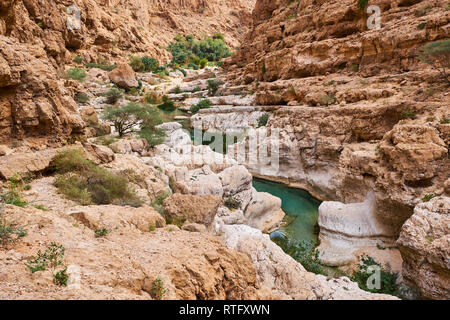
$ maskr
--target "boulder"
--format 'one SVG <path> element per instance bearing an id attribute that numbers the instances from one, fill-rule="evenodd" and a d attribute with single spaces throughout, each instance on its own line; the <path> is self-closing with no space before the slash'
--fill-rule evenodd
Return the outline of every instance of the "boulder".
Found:
<path id="1" fill-rule="evenodd" d="M 127 64 L 120 64 L 113 70 L 108 74 L 110 80 L 115 84 L 120 87 L 125 89 L 136 88 L 139 86 L 138 82 L 136 79 L 136 75 L 133 69 Z"/>
<path id="2" fill-rule="evenodd" d="M 247 224 L 264 232 L 270 232 L 279 227 L 285 215 L 285 214 L 281 208 L 281 199 L 272 195 L 268 193 L 262 192 L 256 192 L 256 189 L 253 193 L 252 199 L 245 212 L 246 224 Z"/>
<path id="3" fill-rule="evenodd" d="M 215 195 L 189 195 L 176 193 L 165 199 L 163 203 L 164 213 L 167 217 L 174 220 L 177 219 L 181 219 L 193 223 L 203 224 L 207 226 L 211 226 L 218 209 L 222 202 L 222 197 Z"/>

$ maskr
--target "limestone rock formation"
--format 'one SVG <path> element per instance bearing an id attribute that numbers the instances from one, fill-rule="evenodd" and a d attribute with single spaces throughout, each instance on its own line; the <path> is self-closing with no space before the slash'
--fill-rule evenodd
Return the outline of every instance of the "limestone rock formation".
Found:
<path id="1" fill-rule="evenodd" d="M 253 27 L 240 49 L 226 64 L 227 72 L 223 77 L 233 84 L 255 91 L 255 104 L 276 106 L 265 128 L 256 131 L 279 129 L 279 170 L 274 170 L 265 164 L 239 163 L 246 165 L 251 173 L 308 190 L 319 199 L 344 203 L 362 203 L 369 192 L 373 192 L 376 200 L 375 219 L 393 240 L 397 237 L 404 222 L 412 215 L 414 207 L 425 194 L 441 194 L 450 171 L 448 130 L 444 120 L 449 114 L 450 96 L 438 73 L 417 60 L 417 53 L 421 46 L 429 42 L 448 38 L 449 15 L 442 0 L 422 10 L 428 1 L 397 2 L 376 1 L 382 12 L 381 30 L 367 29 L 365 11 L 358 8 L 357 1 L 310 1 L 292 2 L 259 0 L 253 12 Z M 214 123 L 216 127 L 233 125 L 228 117 L 227 123 Z M 417 19 L 424 22 L 425 29 L 417 28 Z M 246 144 L 245 140 L 235 146 L 231 153 Z M 269 144 L 269 139 L 258 140 L 258 145 Z"/>
<path id="2" fill-rule="evenodd" d="M 84 124 L 77 111 L 76 105 L 70 96 L 68 89 L 64 87 L 63 81 L 58 78 L 57 71 L 47 59 L 46 51 L 40 46 L 36 44 L 28 44 L 20 43 L 17 39 L 0 35 L 0 61 L 2 65 L 0 79 L 0 143 L 11 143 L 12 138 L 21 139 L 28 137 L 41 138 L 46 143 L 56 144 L 65 142 L 65 138 L 71 135 L 81 134 Z"/>
<path id="3" fill-rule="evenodd" d="M 446 196 L 438 196 L 427 202 L 419 204 L 414 208 L 414 213 L 405 223 L 402 228 L 399 239 L 397 241 L 403 260 L 403 277 L 409 282 L 419 289 L 423 297 L 431 299 L 448 299 L 450 295 L 450 198 Z"/>
<path id="4" fill-rule="evenodd" d="M 150 233 L 147 223 L 152 223 L 157 214 L 151 209 L 137 209 L 106 207 L 88 207 L 74 208 L 69 212 L 42 211 L 37 209 L 6 206 L 4 212 L 4 218 L 27 227 L 28 234 L 8 250 L 0 250 L 0 260 L 2 267 L 0 271 L 0 299 L 202 299 L 250 299 L 265 298 L 264 293 L 257 284 L 255 269 L 245 255 L 227 248 L 214 237 L 201 233 L 158 228 Z M 68 268 L 69 282 L 67 287 L 54 285 L 51 270 L 39 271 L 32 274 L 25 265 L 39 250 L 43 251 L 53 242 L 60 244 L 65 248 L 64 263 Z M 161 297 L 155 296 L 154 289 L 156 279 L 160 279 L 166 293 Z M 99 226 L 109 231 L 104 237 L 95 237 L 94 230 Z"/>
<path id="5" fill-rule="evenodd" d="M 259 230 L 243 225 L 224 225 L 219 232 L 223 235 L 227 247 L 232 248 L 247 255 L 256 267 L 258 280 L 265 287 L 271 290 L 273 295 L 281 297 L 283 299 L 322 300 L 371 299 L 396 299 L 395 297 L 387 295 L 373 294 L 360 290 L 356 283 L 352 282 L 347 278 L 343 278 L 327 280 L 324 276 L 314 274 L 307 271 L 297 262 L 292 258 L 284 253 L 281 248 L 271 241 L 268 235 L 264 235 Z"/>
<path id="6" fill-rule="evenodd" d="M 193 223 L 203 224 L 207 226 L 211 225 L 219 207 L 222 203 L 222 197 L 215 195 L 188 195 L 176 193 L 165 199 L 163 205 L 165 216 L 173 220 L 187 221 Z"/>

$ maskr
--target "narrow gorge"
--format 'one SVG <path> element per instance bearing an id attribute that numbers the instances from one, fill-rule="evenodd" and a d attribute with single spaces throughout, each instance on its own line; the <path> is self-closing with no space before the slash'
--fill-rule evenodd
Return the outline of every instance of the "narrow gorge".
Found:
<path id="1" fill-rule="evenodd" d="M 367 300 L 427 299 L 448 300 L 450 296 L 450 2 L 437 0 L 338 0 L 232 0 L 228 1 L 164 0 L 5 0 L 0 5 L 0 299 L 157 300 Z"/>

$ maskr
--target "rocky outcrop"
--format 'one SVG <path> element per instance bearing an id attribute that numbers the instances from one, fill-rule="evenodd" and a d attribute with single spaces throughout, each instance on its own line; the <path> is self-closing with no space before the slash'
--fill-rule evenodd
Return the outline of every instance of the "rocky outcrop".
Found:
<path id="1" fill-rule="evenodd" d="M 369 193 L 366 200 L 361 203 L 344 204 L 339 202 L 324 201 L 319 207 L 319 214 L 318 223 L 320 228 L 320 232 L 319 236 L 320 244 L 317 249 L 320 253 L 319 258 L 322 263 L 331 266 L 339 266 L 348 264 L 357 261 L 356 251 L 360 248 L 388 242 L 393 242 L 393 240 L 385 229 L 377 220 L 375 216 L 376 204 L 375 198 L 373 194 Z"/>
<path id="2" fill-rule="evenodd" d="M 417 14 L 427 1 L 402 2 L 378 1 L 369 3 L 380 6 L 382 13 L 382 30 L 368 30 L 366 26 L 367 15 L 357 7 L 356 1 L 333 1 L 271 2 L 260 0 L 256 5 L 253 16 L 254 26 L 238 53 L 227 64 L 228 72 L 225 77 L 238 86 L 257 82 L 255 98 L 257 105 L 279 105 L 268 120 L 267 130 L 279 129 L 279 169 L 276 173 L 267 165 L 244 163 L 252 173 L 306 189 L 322 200 L 356 203 L 363 202 L 368 192 L 373 192 L 376 200 L 375 220 L 383 226 L 386 235 L 397 237 L 402 225 L 412 214 L 414 205 L 426 194 L 441 194 L 450 168 L 447 124 L 439 120 L 448 116 L 449 97 L 437 73 L 416 60 L 417 50 L 427 42 L 448 38 L 448 25 L 450 18 L 447 11 L 443 10 L 444 2 L 435 3 L 422 13 L 419 19 L 426 22 L 424 30 L 417 28 Z M 395 34 L 395 40 L 390 38 L 389 34 Z M 246 144 L 244 140 L 236 148 Z M 259 145 L 268 142 L 258 141 Z"/>
<path id="3" fill-rule="evenodd" d="M 255 266 L 257 271 L 257 277 L 260 283 L 265 287 L 271 290 L 273 295 L 279 296 L 283 299 L 320 300 L 353 300 L 362 299 L 366 300 L 377 299 L 398 299 L 392 296 L 377 294 L 373 294 L 360 290 L 357 284 L 344 277 L 342 278 L 327 280 L 323 275 L 316 275 L 307 271 L 297 262 L 291 257 L 283 252 L 281 248 L 271 241 L 268 235 L 264 235 L 260 231 L 244 225 L 225 225 L 219 231 L 224 238 L 227 246 L 247 255 Z"/>
<path id="4" fill-rule="evenodd" d="M 6 37 L 0 34 L 0 62 L 1 66 L 0 77 L 0 143 L 11 143 L 12 138 L 21 139 L 26 137 L 43 138 L 44 144 L 55 145 L 63 143 L 70 136 L 81 135 L 84 124 L 81 118 L 77 112 L 77 108 L 68 89 L 64 87 L 64 83 L 57 77 L 57 71 L 47 59 L 46 50 L 37 44 L 24 44 L 11 37 Z"/>
<path id="5" fill-rule="evenodd" d="M 414 214 L 406 221 L 402 228 L 399 239 L 397 241 L 403 260 L 403 277 L 411 284 L 418 288 L 423 297 L 430 299 L 438 299 L 447 300 L 450 296 L 450 198 L 446 196 L 441 196 L 434 198 L 428 202 L 422 203 L 417 205 L 414 210 Z"/>
<path id="6" fill-rule="evenodd" d="M 164 200 L 163 207 L 165 216 L 174 221 L 185 221 L 188 223 L 194 223 L 203 224 L 209 227 L 212 223 L 219 207 L 222 203 L 222 198 L 216 195 L 188 195 L 176 193 Z"/>
<path id="7" fill-rule="evenodd" d="M 162 47 L 170 43 L 176 34 L 206 34 L 211 35 L 215 32 L 222 32 L 230 45 L 237 46 L 241 36 L 247 31 L 251 23 L 250 12 L 255 0 L 234 0 L 225 4 L 219 1 L 181 0 L 162 1 L 132 0 L 121 1 L 115 0 L 81 0 L 71 3 L 61 0 L 18 1 L 6 0 L 0 4 L 0 103 L 0 143 L 11 144 L 13 139 L 38 138 L 40 145 L 59 146 L 74 138 L 82 135 L 84 124 L 78 113 L 72 90 L 77 84 L 61 80 L 65 70 L 64 64 L 72 63 L 75 56 L 82 58 L 84 63 L 96 63 L 101 64 L 128 63 L 128 54 L 153 56 L 163 62 L 170 60 L 170 54 Z M 138 87 L 136 79 L 114 79 L 123 87 Z"/>
<path id="8" fill-rule="evenodd" d="M 0 299 L 213 299 L 251 299 L 266 298 L 265 293 L 257 283 L 256 271 L 247 256 L 225 247 L 217 238 L 203 233 L 180 231 L 176 227 L 158 228 L 164 224 L 163 219 L 155 231 L 146 224 L 154 223 L 153 218 L 162 219 L 151 209 L 133 209 L 122 207 L 98 206 L 74 208 L 69 212 L 42 211 L 37 209 L 6 206 L 1 217 L 27 228 L 27 235 L 8 250 L 0 249 L 0 261 L 2 265 L 0 272 Z M 53 242 L 61 244 L 65 249 L 63 261 L 69 275 L 68 286 L 58 286 L 53 283 L 51 270 L 39 271 L 32 274 L 25 265 L 39 250 L 43 251 Z M 157 278 L 165 293 L 161 296 L 156 296 L 154 289 Z M 107 234 L 103 237 L 95 237 L 94 230 L 99 227 L 107 229 Z"/>
<path id="9" fill-rule="evenodd" d="M 166 130 L 167 137 L 166 144 L 156 146 L 153 154 L 148 159 L 148 164 L 159 168 L 169 177 L 172 190 L 177 193 L 196 195 L 216 195 L 222 198 L 225 202 L 229 201 L 233 202 L 232 209 L 239 209 L 239 214 L 230 216 L 229 212 L 221 212 L 225 219 L 219 219 L 218 224 L 226 221 L 234 223 L 244 220 L 246 224 L 256 227 L 263 231 L 268 232 L 276 228 L 281 224 L 284 214 L 281 208 L 281 200 L 266 193 L 259 193 L 252 186 L 252 176 L 244 166 L 238 166 L 235 161 L 227 156 L 213 151 L 207 146 L 193 146 L 188 134 L 181 129 L 179 124 L 166 123 L 158 128 Z"/>

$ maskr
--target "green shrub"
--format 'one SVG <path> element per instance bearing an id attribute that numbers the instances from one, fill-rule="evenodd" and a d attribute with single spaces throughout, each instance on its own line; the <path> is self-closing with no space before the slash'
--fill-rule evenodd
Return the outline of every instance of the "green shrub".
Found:
<path id="1" fill-rule="evenodd" d="M 159 71 L 159 67 L 160 67 L 158 60 L 152 57 L 142 57 L 141 60 L 144 66 L 144 70 L 148 72 L 155 72 L 155 73 Z"/>
<path id="2" fill-rule="evenodd" d="M 299 241 L 290 240 L 285 237 L 278 237 L 272 240 L 281 247 L 284 252 L 289 255 L 297 261 L 308 271 L 312 272 L 316 274 L 322 274 L 327 275 L 326 271 L 318 259 L 319 252 L 316 250 L 314 250 L 314 245 L 315 246 L 313 242 Z"/>
<path id="3" fill-rule="evenodd" d="M 266 113 L 264 114 L 259 117 L 257 126 L 258 128 L 264 126 L 266 126 L 270 116 L 270 114 Z"/>
<path id="4" fill-rule="evenodd" d="M 130 60 L 129 64 L 135 72 L 144 72 L 146 69 L 146 67 L 141 58 L 132 56 L 130 56 Z"/>
<path id="5" fill-rule="evenodd" d="M 80 56 L 75 56 L 73 59 L 74 62 L 78 64 L 81 64 L 84 60 L 84 58 Z"/>
<path id="6" fill-rule="evenodd" d="M 182 92 L 180 86 L 176 86 L 174 90 L 175 95 L 176 94 L 180 94 Z"/>
<path id="7" fill-rule="evenodd" d="M 163 103 L 159 105 L 158 104 L 158 108 L 164 111 L 168 112 L 172 112 L 177 109 L 176 108 L 174 102 L 167 97 L 168 96 L 163 96 L 162 101 L 163 99 Z"/>
<path id="8" fill-rule="evenodd" d="M 422 202 L 428 202 L 435 197 L 437 196 L 434 194 L 427 194 L 422 198 Z"/>
<path id="9" fill-rule="evenodd" d="M 358 0 L 357 3 L 358 8 L 363 11 L 367 7 L 369 0 Z"/>
<path id="10" fill-rule="evenodd" d="M 59 271 L 56 270 L 60 266 L 64 266 L 64 260 L 65 248 L 61 245 L 53 242 L 50 246 L 47 247 L 45 252 L 38 251 L 37 256 L 32 260 L 24 264 L 30 269 L 28 270 L 33 273 L 46 270 L 47 267 L 51 268 L 53 276 L 53 282 L 57 285 L 66 286 L 69 278 L 66 267 Z"/>
<path id="11" fill-rule="evenodd" d="M 235 199 L 231 197 L 229 197 L 225 200 L 224 204 L 227 208 L 232 209 L 239 209 L 239 208 L 241 205 L 241 201 Z"/>
<path id="12" fill-rule="evenodd" d="M 94 233 L 96 238 L 102 237 L 106 236 L 109 232 L 106 228 L 99 228 L 101 229 L 96 229 Z"/>
<path id="13" fill-rule="evenodd" d="M 83 205 L 96 204 L 107 204 L 128 205 L 136 207 L 141 205 L 141 201 L 128 186 L 128 181 L 125 177 L 110 172 L 106 169 L 98 166 L 91 161 L 86 159 L 82 151 L 71 149 L 62 151 L 58 154 L 52 162 L 51 166 L 56 173 L 60 174 L 55 181 L 55 185 L 60 193 L 64 194 L 66 197 Z"/>
<path id="14" fill-rule="evenodd" d="M 8 180 L 7 183 L 7 187 L 8 191 L 4 194 L 0 194 L 0 198 L 1 202 L 8 204 L 14 205 L 20 207 L 26 207 L 27 203 L 22 197 L 21 193 L 25 188 L 26 185 L 24 179 L 20 175 L 16 174 Z"/>
<path id="15" fill-rule="evenodd" d="M 450 40 L 443 40 L 430 43 L 424 46 L 419 50 L 418 59 L 421 61 L 430 65 L 434 68 L 439 71 L 443 79 L 449 83 L 450 83 L 450 72 L 449 74 L 450 66 Z"/>
<path id="16" fill-rule="evenodd" d="M 118 67 L 116 66 L 118 65 L 113 65 L 98 63 L 87 63 L 86 62 L 85 67 L 90 68 L 97 68 L 106 71 L 111 71 Z"/>
<path id="17" fill-rule="evenodd" d="M 401 114 L 401 118 L 404 119 L 416 119 L 417 117 L 416 112 L 414 110 L 408 109 L 404 111 Z"/>
<path id="18" fill-rule="evenodd" d="M 9 246 L 11 244 L 15 244 L 19 239 L 24 237 L 27 233 L 27 230 L 21 227 L 17 226 L 17 224 L 12 223 L 5 221 L 7 220 L 2 219 L 1 221 L 0 219 L 0 245 L 5 248 Z"/>
<path id="19" fill-rule="evenodd" d="M 208 59 L 204 58 L 200 60 L 199 63 L 199 65 L 198 63 L 200 69 L 204 69 L 207 65 L 208 63 Z"/>
<path id="20" fill-rule="evenodd" d="M 190 35 L 184 36 L 179 35 L 175 37 L 173 42 L 170 44 L 168 48 L 172 55 L 172 64 L 187 65 L 191 68 L 197 70 L 199 65 L 206 65 L 205 62 L 200 62 L 204 59 L 211 62 L 215 61 L 216 62 L 231 55 L 230 51 L 224 40 L 223 36 L 217 34 L 212 38 L 207 37 L 204 39 L 199 41 L 195 41 L 194 37 Z"/>
<path id="21" fill-rule="evenodd" d="M 83 104 L 87 103 L 89 101 L 89 97 L 86 93 L 82 92 L 75 94 L 74 100 L 78 103 Z"/>
<path id="22" fill-rule="evenodd" d="M 114 104 L 118 102 L 123 96 L 123 91 L 119 89 L 115 88 L 112 88 L 105 93 L 106 101 L 109 104 Z"/>
<path id="23" fill-rule="evenodd" d="M 219 88 L 220 82 L 213 80 L 208 80 L 207 82 L 207 86 L 208 92 L 209 94 L 214 96 L 218 90 Z"/>
<path id="24" fill-rule="evenodd" d="M 170 193 L 168 192 L 163 191 L 159 193 L 158 193 L 154 200 L 152 201 L 151 206 L 158 212 L 162 215 L 163 213 L 163 203 L 166 198 L 170 196 Z"/>
<path id="25" fill-rule="evenodd" d="M 204 99 L 200 101 L 196 104 L 191 106 L 190 111 L 193 113 L 191 114 L 196 114 L 200 109 L 204 109 L 212 107 L 211 106 L 211 101 L 208 99 Z"/>
<path id="26" fill-rule="evenodd" d="M 84 81 L 86 77 L 86 73 L 84 69 L 80 68 L 72 68 L 68 70 L 66 74 L 66 78 L 73 79 L 73 80 Z"/>
<path id="27" fill-rule="evenodd" d="M 64 269 L 57 272 L 55 274 L 53 278 L 54 283 L 60 286 L 67 286 L 69 278 L 69 276 L 67 273 L 67 268 L 64 268 Z"/>
<path id="28" fill-rule="evenodd" d="M 166 134 L 164 130 L 159 130 L 153 127 L 145 127 L 139 131 L 138 134 L 141 138 L 145 139 L 150 147 L 154 147 L 155 146 L 163 143 L 166 137 Z"/>
<path id="29" fill-rule="evenodd" d="M 443 116 L 440 121 L 441 124 L 450 124 L 450 118 L 444 117 L 446 116 Z"/>
<path id="30" fill-rule="evenodd" d="M 39 271 L 44 271 L 48 267 L 52 268 L 53 270 L 64 263 L 64 259 L 65 249 L 62 245 L 52 242 L 50 246 L 47 247 L 45 252 L 38 251 L 37 256 L 32 260 L 27 262 L 26 265 L 32 273 Z"/>
<path id="31" fill-rule="evenodd" d="M 158 300 L 162 300 L 162 299 L 166 293 L 166 289 L 164 288 L 164 284 L 160 277 L 157 277 L 154 282 L 153 285 L 153 292 L 154 298 Z"/>
<path id="32" fill-rule="evenodd" d="M 197 92 L 201 91 L 201 87 L 200 86 L 196 86 L 193 90 L 192 92 L 194 93 Z"/>
<path id="33" fill-rule="evenodd" d="M 391 271 L 389 266 L 387 265 L 383 267 L 380 263 L 377 263 L 371 256 L 363 255 L 361 261 L 356 270 L 351 278 L 352 281 L 357 282 L 359 287 L 363 290 L 374 293 L 381 293 L 393 295 L 397 293 L 398 289 L 396 282 L 397 280 L 398 274 Z M 374 288 L 372 289 L 368 288 L 368 282 L 369 278 L 374 274 L 369 268 L 374 266 L 380 268 L 380 288 Z"/>

